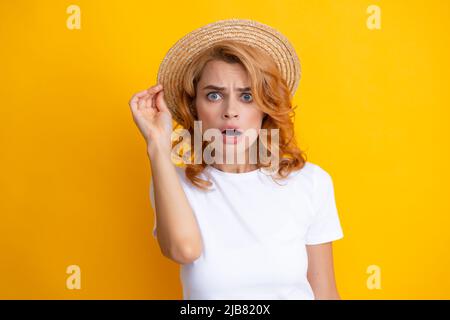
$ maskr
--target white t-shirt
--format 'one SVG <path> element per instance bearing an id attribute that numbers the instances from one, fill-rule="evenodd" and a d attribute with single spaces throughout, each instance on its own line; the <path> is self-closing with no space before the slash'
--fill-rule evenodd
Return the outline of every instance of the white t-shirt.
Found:
<path id="1" fill-rule="evenodd" d="M 180 277 L 183 289 L 183 299 L 187 300 L 206 299 L 241 299 L 314 299 L 314 294 L 307 279 L 308 259 L 305 244 L 310 245 L 329 242 L 342 238 L 343 234 L 336 206 L 332 178 L 326 171 L 319 166 L 308 161 L 302 169 L 292 172 L 287 179 L 274 182 L 268 173 L 259 169 L 243 173 L 228 173 L 209 166 L 202 173 L 202 179 L 210 177 L 213 184 L 211 191 L 204 191 L 192 186 L 184 175 L 184 168 L 176 166 L 183 188 L 197 220 L 203 241 L 203 253 L 194 263 L 180 265 Z M 150 198 L 154 209 L 153 182 L 150 186 Z M 155 213 L 153 233 L 155 239 L 157 222 Z"/>

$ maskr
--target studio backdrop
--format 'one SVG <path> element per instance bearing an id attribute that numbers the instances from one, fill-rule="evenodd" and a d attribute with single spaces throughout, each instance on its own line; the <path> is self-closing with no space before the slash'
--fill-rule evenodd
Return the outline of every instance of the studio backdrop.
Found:
<path id="1" fill-rule="evenodd" d="M 274 27 L 289 38 L 301 61 L 302 76 L 292 104 L 297 105 L 295 127 L 298 142 L 310 160 L 327 170 L 333 178 L 336 202 L 345 236 L 333 245 L 337 287 L 343 299 L 450 299 L 450 271 L 449 130 L 449 66 L 450 2 L 445 0 L 415 1 L 361 0 L 259 1 L 190 1 L 22 0 L 0 2 L 0 166 L 0 299 L 181 299 L 179 265 L 164 257 L 151 233 L 154 218 L 149 196 L 151 170 L 145 144 L 132 120 L 128 102 L 133 93 L 154 85 L 161 60 L 174 42 L 188 32 L 213 21 L 231 18 L 253 19 Z"/>

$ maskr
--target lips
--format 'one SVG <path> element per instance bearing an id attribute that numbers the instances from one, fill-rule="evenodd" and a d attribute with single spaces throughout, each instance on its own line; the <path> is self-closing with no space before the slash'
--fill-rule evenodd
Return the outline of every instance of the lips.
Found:
<path id="1" fill-rule="evenodd" d="M 221 130 L 222 134 L 226 136 L 238 136 L 242 134 L 242 130 L 241 130 L 237 127 L 229 126 L 225 126 L 227 127 L 221 128 Z"/>
<path id="2" fill-rule="evenodd" d="M 222 131 L 222 134 L 228 136 L 238 136 L 242 134 L 242 132 L 236 129 L 226 129 Z"/>

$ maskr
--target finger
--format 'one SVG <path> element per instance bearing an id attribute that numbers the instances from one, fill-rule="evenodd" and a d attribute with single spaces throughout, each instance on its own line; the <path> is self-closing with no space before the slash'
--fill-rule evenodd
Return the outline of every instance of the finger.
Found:
<path id="1" fill-rule="evenodd" d="M 163 91 L 163 87 L 160 83 L 152 88 L 151 94 L 149 96 L 147 100 L 150 105 L 151 108 L 155 109 L 155 111 L 159 111 L 158 107 L 157 109 L 156 97 Z"/>
<path id="2" fill-rule="evenodd" d="M 149 96 L 153 97 L 152 96 L 162 88 L 162 85 L 158 84 L 156 85 L 151 87 L 145 90 L 139 92 L 133 95 L 129 102 L 130 107 L 134 110 L 135 110 L 139 109 L 142 104 L 139 99 L 146 98 Z"/>
<path id="3" fill-rule="evenodd" d="M 144 90 L 142 91 L 137 93 L 133 95 L 131 100 L 134 100 L 132 99 L 136 100 L 140 98 L 145 97 L 147 94 L 148 96 L 148 90 Z"/>
<path id="4" fill-rule="evenodd" d="M 141 110 L 145 108 L 146 101 L 145 96 L 144 98 L 140 98 L 138 102 L 138 110 Z"/>
<path id="5" fill-rule="evenodd" d="M 151 99 L 152 107 L 155 111 L 159 111 L 158 110 L 156 103 L 156 99 L 157 95 L 153 95 Z"/>
<path id="6" fill-rule="evenodd" d="M 130 101 L 132 100 L 137 101 L 136 99 L 142 98 L 150 94 L 154 94 L 157 90 L 157 87 L 159 86 L 154 86 L 147 89 L 146 89 L 137 93 L 132 96 L 132 99 Z"/>
<path id="7" fill-rule="evenodd" d="M 153 111 L 157 111 L 155 103 L 155 95 L 149 95 L 146 99 L 146 107 L 155 110 Z"/>
<path id="8" fill-rule="evenodd" d="M 162 85 L 161 84 L 157 84 L 157 85 L 151 87 L 147 90 L 149 94 L 153 95 L 160 91 L 162 89 Z"/>
<path id="9" fill-rule="evenodd" d="M 164 98 L 164 90 L 162 90 L 156 97 L 156 104 L 157 108 L 161 111 L 168 112 L 170 112 L 168 107 Z"/>
<path id="10" fill-rule="evenodd" d="M 137 93 L 133 95 L 129 102 L 129 104 L 132 110 L 136 110 L 138 106 L 139 99 L 142 97 L 146 96 L 148 94 L 147 90 L 143 90 L 143 91 Z"/>
<path id="11" fill-rule="evenodd" d="M 132 110 L 132 111 L 136 111 L 138 109 L 138 105 L 139 99 L 138 97 L 133 97 L 130 101 L 129 103 L 130 107 Z"/>

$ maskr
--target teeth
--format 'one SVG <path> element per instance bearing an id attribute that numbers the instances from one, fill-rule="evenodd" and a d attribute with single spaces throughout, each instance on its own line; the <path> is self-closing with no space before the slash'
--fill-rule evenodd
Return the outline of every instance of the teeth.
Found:
<path id="1" fill-rule="evenodd" d="M 222 132 L 227 135 L 236 136 L 241 134 L 242 133 L 234 129 L 227 129 Z"/>

